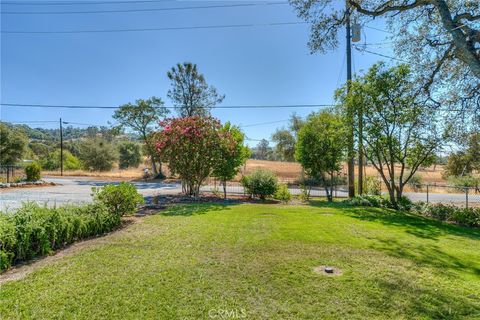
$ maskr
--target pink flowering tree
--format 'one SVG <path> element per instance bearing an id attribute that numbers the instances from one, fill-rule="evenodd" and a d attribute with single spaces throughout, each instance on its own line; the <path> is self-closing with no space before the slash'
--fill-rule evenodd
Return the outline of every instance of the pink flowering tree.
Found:
<path id="1" fill-rule="evenodd" d="M 226 147 L 235 148 L 236 141 L 233 137 L 230 132 L 223 130 L 220 121 L 212 117 L 191 116 L 191 117 L 167 119 L 159 123 L 161 130 L 156 133 L 156 150 L 161 161 L 167 163 L 172 174 L 178 175 L 182 181 L 183 190 L 187 195 L 194 196 L 198 196 L 200 187 L 207 177 L 211 175 L 217 165 L 222 157 Z"/>

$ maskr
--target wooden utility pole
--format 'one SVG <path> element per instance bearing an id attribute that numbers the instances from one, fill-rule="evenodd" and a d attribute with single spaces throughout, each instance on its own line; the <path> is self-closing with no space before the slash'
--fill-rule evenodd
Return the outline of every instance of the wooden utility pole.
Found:
<path id="1" fill-rule="evenodd" d="M 359 195 L 363 195 L 364 179 L 364 164 L 363 141 L 363 111 L 362 106 L 359 106 L 358 111 L 358 166 L 358 191 Z"/>
<path id="2" fill-rule="evenodd" d="M 63 176 L 63 133 L 62 120 L 60 117 L 60 164 L 61 176 Z"/>
<path id="3" fill-rule="evenodd" d="M 349 106 L 348 115 L 348 122 L 349 127 L 348 134 L 348 164 L 347 162 L 348 170 L 348 191 L 349 197 L 355 197 L 355 167 L 354 138 L 354 114 L 351 106 Z M 350 91 L 350 84 L 352 77 L 351 50 L 351 37 L 350 14 L 350 7 L 347 0 L 346 1 L 346 50 L 347 72 L 347 95 Z"/>

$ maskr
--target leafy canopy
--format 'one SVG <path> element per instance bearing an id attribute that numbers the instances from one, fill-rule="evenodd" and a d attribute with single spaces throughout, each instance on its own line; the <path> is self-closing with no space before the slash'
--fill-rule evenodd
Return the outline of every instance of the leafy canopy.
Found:
<path id="1" fill-rule="evenodd" d="M 244 164 L 251 154 L 249 148 L 244 145 L 244 133 L 236 126 L 232 126 L 228 121 L 220 130 L 220 135 L 222 144 L 219 157 L 213 171 L 213 175 L 221 180 L 224 185 L 224 195 L 226 198 L 226 181 L 233 179 L 237 174 L 240 167 Z"/>
<path id="2" fill-rule="evenodd" d="M 448 108 L 450 116 L 456 120 L 467 111 L 474 115 L 480 111 L 478 100 L 480 92 L 480 1 L 468 0 L 349 0 L 345 1 L 331 0 L 289 0 L 300 18 L 311 23 L 311 36 L 308 44 L 312 52 L 325 52 L 336 49 L 344 40 L 343 36 L 347 17 L 345 3 L 348 3 L 352 16 L 351 20 L 367 28 L 373 19 L 381 19 L 386 22 L 389 34 L 386 42 L 394 42 L 395 57 L 411 62 L 416 77 L 415 82 L 427 92 L 431 101 L 436 103 L 438 108 Z M 367 44 L 354 47 L 375 54 L 375 49 Z M 479 119 L 474 117 L 468 125 L 480 127 Z M 368 28 L 362 33 L 368 35 Z"/>
<path id="3" fill-rule="evenodd" d="M 4 123 L 0 122 L 0 165 L 13 165 L 20 160 L 21 160 L 26 150 L 27 144 L 28 143 L 26 135 L 21 130 L 10 127 Z"/>
<path id="4" fill-rule="evenodd" d="M 363 151 L 366 157 L 379 173 L 388 189 L 391 201 L 394 205 L 401 199 L 404 187 L 414 175 L 420 166 L 428 166 L 434 162 L 436 153 L 440 151 L 442 145 L 447 136 L 443 134 L 443 129 L 438 124 L 438 114 L 432 105 L 426 102 L 421 91 L 415 88 L 410 68 L 404 64 L 391 68 L 386 68 L 383 62 L 372 66 L 364 76 L 358 77 L 351 84 L 349 95 L 345 86 L 337 92 L 337 98 L 344 107 L 343 111 L 346 115 L 350 110 L 362 109 L 364 126 L 361 135 L 363 142 Z"/>
<path id="5" fill-rule="evenodd" d="M 167 119 L 160 122 L 160 126 L 161 130 L 155 136 L 157 154 L 162 161 L 167 163 L 172 174 L 176 174 L 181 178 L 185 193 L 192 196 L 198 196 L 201 184 L 211 174 L 221 158 L 226 144 L 233 149 L 235 141 L 229 132 L 222 132 L 222 127 L 218 119 L 208 116 L 207 117 L 195 116 L 191 117 Z"/>
<path id="6" fill-rule="evenodd" d="M 297 148 L 295 153 L 297 161 L 301 163 L 305 171 L 310 177 L 321 180 L 324 184 L 328 199 L 332 201 L 332 183 L 327 183 L 333 181 L 334 174 L 340 170 L 341 163 L 344 159 L 346 146 L 346 128 L 343 120 L 341 116 L 331 111 L 322 111 L 318 113 L 313 113 L 308 117 L 306 122 L 299 131 L 298 136 Z"/>

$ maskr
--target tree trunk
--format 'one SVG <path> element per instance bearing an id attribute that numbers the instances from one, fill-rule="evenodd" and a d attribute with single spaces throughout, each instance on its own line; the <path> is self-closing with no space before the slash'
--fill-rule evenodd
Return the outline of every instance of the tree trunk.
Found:
<path id="1" fill-rule="evenodd" d="M 225 181 L 227 180 L 223 181 L 223 185 L 224 195 L 224 199 L 228 198 L 227 197 L 226 184 L 227 182 Z"/>
<path id="2" fill-rule="evenodd" d="M 155 159 L 154 155 L 151 155 L 152 169 L 154 177 L 156 177 L 158 173 L 157 171 L 156 162 L 155 164 Z"/>
<path id="3" fill-rule="evenodd" d="M 394 208 L 397 208 L 397 203 L 395 195 L 395 188 L 390 185 L 387 185 L 387 187 L 389 194 L 389 198 L 391 203 Z"/>

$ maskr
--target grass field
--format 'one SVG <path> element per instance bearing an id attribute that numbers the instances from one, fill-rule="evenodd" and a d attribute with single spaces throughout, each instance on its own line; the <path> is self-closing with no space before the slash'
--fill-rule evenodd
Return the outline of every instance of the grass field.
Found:
<path id="1" fill-rule="evenodd" d="M 114 234 L 85 243 L 76 250 L 40 267 L 21 280 L 5 282 L 0 285 L 0 319 L 32 318 L 43 319 L 204 319 L 212 318 L 221 319 L 243 318 L 248 319 L 480 319 L 480 231 L 461 228 L 415 216 L 373 209 L 345 208 L 340 205 L 330 206 L 318 202 L 308 206 L 291 206 L 248 204 L 225 206 L 210 204 L 173 207 L 160 215 L 148 216 Z M 314 272 L 314 268 L 323 264 L 341 269 L 341 275 L 331 276 Z"/>

